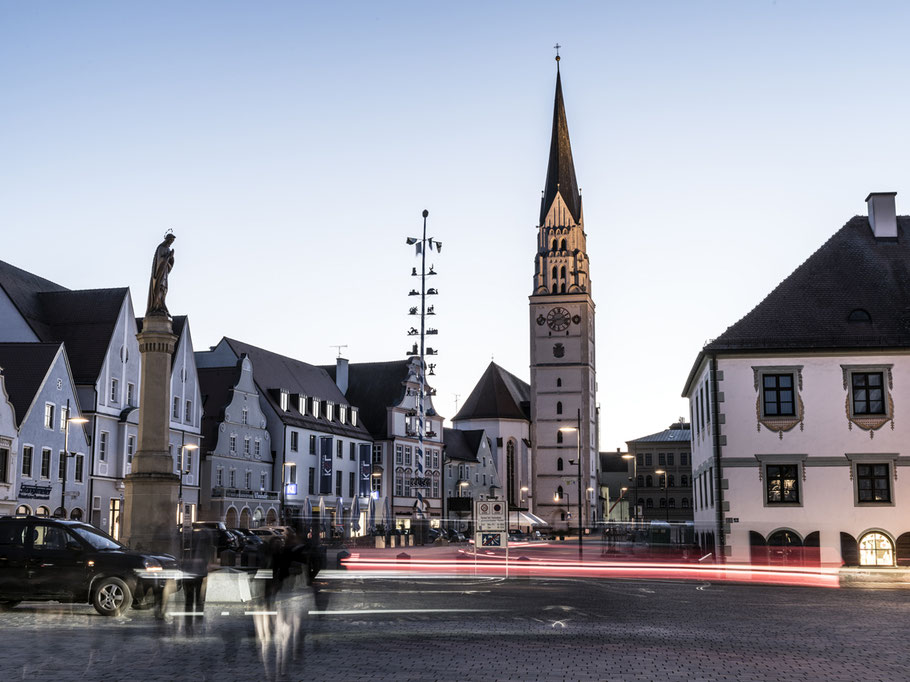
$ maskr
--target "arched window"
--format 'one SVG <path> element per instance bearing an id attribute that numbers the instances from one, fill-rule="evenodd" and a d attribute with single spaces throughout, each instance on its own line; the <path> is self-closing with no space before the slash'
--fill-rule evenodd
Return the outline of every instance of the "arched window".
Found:
<path id="1" fill-rule="evenodd" d="M 560 416 L 563 412 L 563 405 L 561 401 L 556 402 L 556 414 Z"/>
<path id="2" fill-rule="evenodd" d="M 642 475 L 638 475 L 637 478 L 637 483 L 638 487 L 644 487 L 644 476 Z"/>
<path id="3" fill-rule="evenodd" d="M 670 508 L 675 508 L 676 504 L 675 503 L 675 498 L 669 498 L 668 504 Z"/>
<path id="4" fill-rule="evenodd" d="M 560 270 L 560 276 L 561 278 L 565 278 L 566 276 L 566 267 L 563 265 Z"/>
<path id="5" fill-rule="evenodd" d="M 561 431 L 557 431 L 556 441 L 558 445 L 563 443 L 563 435 Z"/>
<path id="6" fill-rule="evenodd" d="M 560 293 L 565 293 L 566 291 L 566 284 L 563 282 L 560 286 Z"/>
<path id="7" fill-rule="evenodd" d="M 20 505 L 16 510 L 16 515 L 31 515 L 31 508 L 27 505 Z"/>
<path id="8" fill-rule="evenodd" d="M 894 546 L 892 540 L 887 536 L 879 532 L 871 532 L 863 536 L 859 542 L 860 564 L 864 566 L 894 566 Z"/>
<path id="9" fill-rule="evenodd" d="M 50 516 L 50 511 L 48 507 L 44 506 L 39 506 L 35 513 L 36 516 L 45 517 Z"/>
<path id="10" fill-rule="evenodd" d="M 651 475 L 647 475 L 646 478 L 646 487 L 653 487 L 653 479 Z"/>
<path id="11" fill-rule="evenodd" d="M 552 293 L 555 294 L 558 292 L 557 288 L 557 284 L 554 282 L 552 285 Z"/>
<path id="12" fill-rule="evenodd" d="M 562 500 L 564 493 L 562 485 L 558 486 L 556 495 L 559 500 Z"/>
<path id="13" fill-rule="evenodd" d="M 681 474 L 681 487 L 688 487 L 689 484 L 687 475 L 683 474 L 682 476 Z"/>
<path id="14" fill-rule="evenodd" d="M 659 501 L 659 504 L 660 508 L 665 508 L 667 503 L 667 501 L 665 498 L 661 497 Z"/>
<path id="15" fill-rule="evenodd" d="M 651 509 L 653 508 L 653 499 L 648 498 L 646 502 L 646 508 Z"/>
<path id="16" fill-rule="evenodd" d="M 561 250 L 564 251 L 567 249 L 567 244 L 565 239 L 562 239 L 561 244 Z"/>
<path id="17" fill-rule="evenodd" d="M 669 477 L 669 487 L 675 487 L 675 484 L 674 475 L 670 474 Z"/>
<path id="18" fill-rule="evenodd" d="M 557 378 L 556 385 L 557 387 L 561 387 L 562 386 L 562 382 L 561 378 Z"/>
<path id="19" fill-rule="evenodd" d="M 557 239 L 553 239 L 552 243 L 552 247 L 551 249 L 552 251 L 556 251 L 558 247 L 558 244 Z"/>
<path id="20" fill-rule="evenodd" d="M 689 500 L 686 496 L 681 499 L 681 506 L 684 510 L 689 508 Z"/>
<path id="21" fill-rule="evenodd" d="M 563 458 L 559 457 L 557 460 L 557 471 L 563 471 L 564 467 L 564 465 Z"/>
<path id="22" fill-rule="evenodd" d="M 557 266 L 554 265 L 552 269 L 552 279 L 557 279 L 558 275 L 558 270 Z"/>

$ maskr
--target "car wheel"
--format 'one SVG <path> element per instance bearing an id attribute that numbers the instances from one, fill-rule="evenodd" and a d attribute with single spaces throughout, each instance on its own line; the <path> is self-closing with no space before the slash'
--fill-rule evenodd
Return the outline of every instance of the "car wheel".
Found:
<path id="1" fill-rule="evenodd" d="M 16 607 L 22 601 L 18 600 L 0 600 L 0 611 L 7 611 L 12 609 Z"/>
<path id="2" fill-rule="evenodd" d="M 132 602 L 132 595 L 129 587 L 121 578 L 111 577 L 100 579 L 95 588 L 92 601 L 94 607 L 102 616 L 119 616 Z"/>

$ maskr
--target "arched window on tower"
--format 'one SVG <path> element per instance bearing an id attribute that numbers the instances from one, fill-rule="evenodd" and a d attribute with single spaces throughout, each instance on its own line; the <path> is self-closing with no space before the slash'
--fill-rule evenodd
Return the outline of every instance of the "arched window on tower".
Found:
<path id="1" fill-rule="evenodd" d="M 555 294 L 557 293 L 557 284 L 554 282 L 552 285 L 552 293 Z"/>
<path id="2" fill-rule="evenodd" d="M 554 265 L 552 269 L 552 279 L 557 279 L 558 275 L 558 271 L 557 266 Z"/>
<path id="3" fill-rule="evenodd" d="M 557 459 L 557 471 L 563 471 L 564 467 L 563 457 L 562 459 L 561 457 Z"/>
<path id="4" fill-rule="evenodd" d="M 561 250 L 564 251 L 567 249 L 567 244 L 565 239 L 564 238 L 561 242 Z"/>
<path id="5" fill-rule="evenodd" d="M 562 382 L 561 378 L 557 378 L 556 385 L 557 387 L 561 387 L 562 386 Z"/>
<path id="6" fill-rule="evenodd" d="M 560 273 L 560 277 L 564 279 L 566 276 L 566 267 L 563 265 L 561 268 Z"/>
<path id="7" fill-rule="evenodd" d="M 642 475 L 638 475 L 637 478 L 637 486 L 640 487 L 644 487 L 644 476 Z"/>
<path id="8" fill-rule="evenodd" d="M 557 495 L 558 499 L 562 499 L 564 495 L 563 487 L 560 484 L 557 489 Z"/>
<path id="9" fill-rule="evenodd" d="M 557 431 L 556 441 L 558 445 L 563 443 L 563 435 L 561 431 Z"/>
<path id="10" fill-rule="evenodd" d="M 651 475 L 646 476 L 646 487 L 653 487 L 653 479 Z"/>
<path id="11" fill-rule="evenodd" d="M 558 246 L 558 243 L 556 239 L 553 239 L 551 251 L 556 251 Z"/>
<path id="12" fill-rule="evenodd" d="M 560 416 L 563 412 L 563 405 L 561 401 L 556 402 L 556 414 Z"/>
<path id="13" fill-rule="evenodd" d="M 560 293 L 566 293 L 566 285 L 564 281 L 560 286 Z"/>

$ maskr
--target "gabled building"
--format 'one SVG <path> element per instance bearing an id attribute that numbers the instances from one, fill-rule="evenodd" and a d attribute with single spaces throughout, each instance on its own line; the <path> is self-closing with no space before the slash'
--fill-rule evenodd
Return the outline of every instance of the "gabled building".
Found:
<path id="1" fill-rule="evenodd" d="M 89 448 L 83 425 L 69 420 L 80 415 L 75 385 L 63 344 L 27 343 L 0 343 L 0 369 L 9 402 L 12 406 L 19 447 L 18 458 L 11 458 L 12 442 L 7 446 L 5 479 L 6 507 L 12 506 L 15 513 L 85 519 L 87 512 L 87 456 Z"/>
<path id="2" fill-rule="evenodd" d="M 308 500 L 315 517 L 331 516 L 333 524 L 347 519 L 355 496 L 367 497 L 369 490 L 362 488 L 362 470 L 370 467 L 372 439 L 361 419 L 358 408 L 350 404 L 328 373 L 319 367 L 226 337 L 208 351 L 196 352 L 196 363 L 200 370 L 216 367 L 235 367 L 245 355 L 251 362 L 253 379 L 271 443 L 273 466 L 272 478 L 281 494 L 281 518 L 285 521 L 300 520 L 304 515 Z M 223 406 L 213 406 L 211 417 Z M 228 479 L 224 488 L 233 488 Z"/>
<path id="3" fill-rule="evenodd" d="M 473 530 L 470 526 L 473 512 L 472 503 L 476 500 L 500 498 L 502 488 L 490 444 L 490 440 L 483 430 L 463 430 L 451 428 L 444 428 L 445 452 L 444 464 L 445 468 L 446 526 L 469 532 Z"/>
<path id="4" fill-rule="evenodd" d="M 909 462 L 910 422 L 903 422 L 910 393 L 910 216 L 896 216 L 894 193 L 874 193 L 867 196 L 868 215 L 853 217 L 750 312 L 698 352 L 683 391 L 691 408 L 695 520 L 703 542 L 729 560 L 783 563 L 811 560 L 833 565 L 893 566 L 910 562 L 910 480 L 899 473 Z"/>
<path id="5" fill-rule="evenodd" d="M 0 365 L 0 516 L 13 514 L 18 506 L 17 500 L 18 492 L 18 425 L 13 405 L 5 386 L 6 378 Z"/>
<path id="6" fill-rule="evenodd" d="M 418 438 L 417 397 L 419 386 L 419 358 L 413 357 L 403 360 L 368 363 L 351 363 L 340 357 L 334 366 L 324 367 L 352 405 L 356 405 L 373 441 L 370 490 L 376 495 L 379 508 L 383 508 L 387 497 L 397 528 L 409 528 L 415 516 L 417 498 L 410 481 L 416 476 L 416 457 L 420 442 Z M 432 405 L 433 389 L 428 388 L 429 394 L 425 397 L 426 427 L 423 437 L 424 459 L 424 476 L 431 482 L 424 495 L 431 527 L 439 526 L 444 514 L 442 453 L 443 449 L 443 420 Z"/>
<path id="7" fill-rule="evenodd" d="M 508 502 L 511 509 L 526 509 L 533 498 L 534 492 L 531 468 L 530 413 L 530 398 L 531 388 L 528 384 L 495 363 L 491 362 L 451 422 L 454 428 L 460 430 L 483 431 L 490 440 L 491 455 L 495 464 L 502 487 L 500 493 Z"/>
<path id="8" fill-rule="evenodd" d="M 274 464 L 271 440 L 260 394 L 254 382 L 252 361 L 243 354 L 234 367 L 201 367 L 198 371 L 203 403 L 203 454 L 200 477 L 201 497 L 200 518 L 207 521 L 222 521 L 230 528 L 246 528 L 277 524 L 279 516 L 279 492 L 273 484 Z"/>

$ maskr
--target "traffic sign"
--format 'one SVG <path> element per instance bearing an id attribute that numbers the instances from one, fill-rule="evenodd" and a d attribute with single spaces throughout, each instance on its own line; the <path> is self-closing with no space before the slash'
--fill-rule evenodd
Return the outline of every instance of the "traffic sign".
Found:
<path id="1" fill-rule="evenodd" d="M 477 532 L 475 535 L 475 547 L 493 547 L 498 548 L 507 547 L 507 541 L 506 534 L 501 532 Z"/>
<path id="2" fill-rule="evenodd" d="M 507 531 L 507 514 L 508 508 L 506 503 L 501 500 L 483 500 L 476 501 L 474 506 L 475 526 L 476 532 L 489 531 L 495 531 L 502 532 Z"/>

